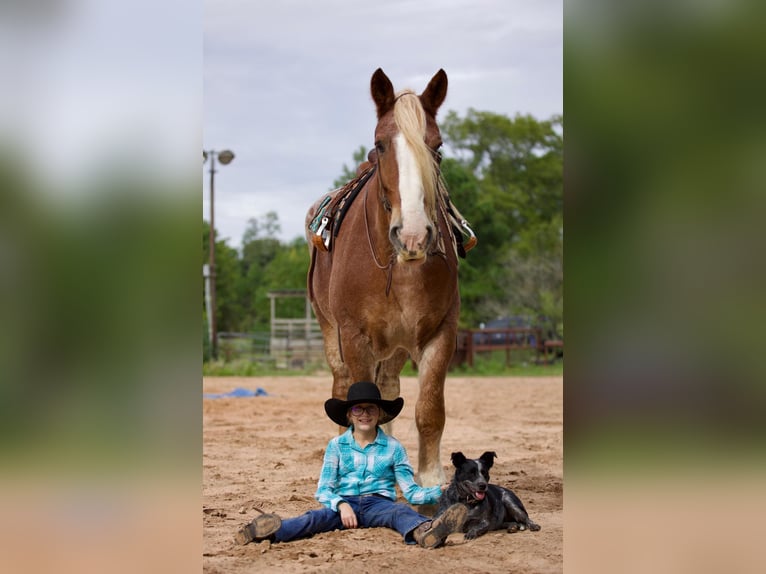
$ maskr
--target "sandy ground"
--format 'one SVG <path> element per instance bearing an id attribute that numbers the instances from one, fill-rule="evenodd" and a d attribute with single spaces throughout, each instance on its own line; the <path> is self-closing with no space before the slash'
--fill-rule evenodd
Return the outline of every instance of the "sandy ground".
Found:
<path id="1" fill-rule="evenodd" d="M 522 499 L 531 517 L 543 527 L 540 532 L 492 532 L 472 541 L 465 541 L 462 534 L 452 534 L 443 548 L 428 550 L 405 544 L 399 534 L 390 529 L 362 529 L 319 534 L 312 538 L 279 544 L 264 543 L 236 546 L 231 539 L 239 526 L 257 516 L 256 507 L 288 518 L 318 507 L 314 495 L 325 446 L 338 429 L 326 416 L 322 406 L 332 390 L 329 376 L 308 377 L 238 378 L 204 378 L 204 393 L 225 393 L 238 388 L 266 390 L 268 397 L 203 399 L 203 564 L 205 573 L 295 572 L 458 572 L 467 573 L 492 572 L 558 573 L 563 571 L 563 378 L 448 378 L 445 390 L 447 421 L 441 445 L 442 461 L 448 479 L 454 474 L 449 455 L 458 450 L 473 459 L 489 449 L 498 454 L 491 476 L 492 482 L 511 488 Z M 405 407 L 394 423 L 393 434 L 406 446 L 412 464 L 417 465 L 417 435 L 413 413 L 419 385 L 413 377 L 401 380 Z"/>

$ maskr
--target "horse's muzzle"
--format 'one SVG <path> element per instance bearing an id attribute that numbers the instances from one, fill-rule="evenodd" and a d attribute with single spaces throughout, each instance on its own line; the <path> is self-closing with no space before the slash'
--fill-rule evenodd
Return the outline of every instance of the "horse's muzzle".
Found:
<path id="1" fill-rule="evenodd" d="M 412 262 L 425 259 L 426 255 L 430 251 L 435 239 L 435 233 L 432 225 L 426 225 L 424 233 L 417 234 L 415 233 L 402 234 L 402 226 L 391 226 L 389 234 L 389 239 L 397 255 L 397 259 L 401 262 Z"/>

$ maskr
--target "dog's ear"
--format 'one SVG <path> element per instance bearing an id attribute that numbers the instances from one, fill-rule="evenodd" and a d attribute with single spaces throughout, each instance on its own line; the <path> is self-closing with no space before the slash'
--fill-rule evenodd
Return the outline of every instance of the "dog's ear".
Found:
<path id="1" fill-rule="evenodd" d="M 465 456 L 464 456 L 462 452 L 453 452 L 451 456 L 451 459 L 455 467 L 458 468 L 467 460 Z"/>
<path id="2" fill-rule="evenodd" d="M 493 466 L 494 460 L 497 456 L 494 451 L 488 451 L 481 454 L 480 458 L 487 466 L 487 468 L 491 468 Z"/>

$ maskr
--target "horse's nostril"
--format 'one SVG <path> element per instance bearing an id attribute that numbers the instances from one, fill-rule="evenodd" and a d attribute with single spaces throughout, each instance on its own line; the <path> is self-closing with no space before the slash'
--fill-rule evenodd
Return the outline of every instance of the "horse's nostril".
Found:
<path id="1" fill-rule="evenodd" d="M 392 243 L 395 244 L 399 241 L 399 233 L 401 229 L 401 226 L 392 226 L 390 229 L 389 233 L 389 237 Z"/>

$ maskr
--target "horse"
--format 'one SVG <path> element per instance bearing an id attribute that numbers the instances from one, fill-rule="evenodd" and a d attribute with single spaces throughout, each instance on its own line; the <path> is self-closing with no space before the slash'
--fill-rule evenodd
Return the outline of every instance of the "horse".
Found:
<path id="1" fill-rule="evenodd" d="M 377 112 L 374 145 L 352 189 L 355 200 L 339 199 L 341 189 L 316 201 L 307 212 L 306 221 L 311 259 L 307 280 L 308 293 L 323 336 L 325 356 L 333 376 L 332 397 L 344 399 L 351 383 L 370 380 L 378 386 L 384 399 L 394 399 L 400 395 L 400 372 L 410 356 L 417 366 L 419 390 L 415 411 L 419 450 L 416 480 L 425 487 L 446 483 L 440 457 L 440 444 L 445 422 L 444 386 L 447 370 L 455 350 L 460 303 L 454 231 L 449 222 L 447 211 L 449 204 L 439 170 L 441 137 L 435 117 L 447 94 L 447 74 L 440 68 L 420 95 L 408 89 L 395 93 L 391 81 L 379 67 L 371 77 L 370 90 Z M 348 204 L 317 227 L 324 208 L 341 203 Z"/>

